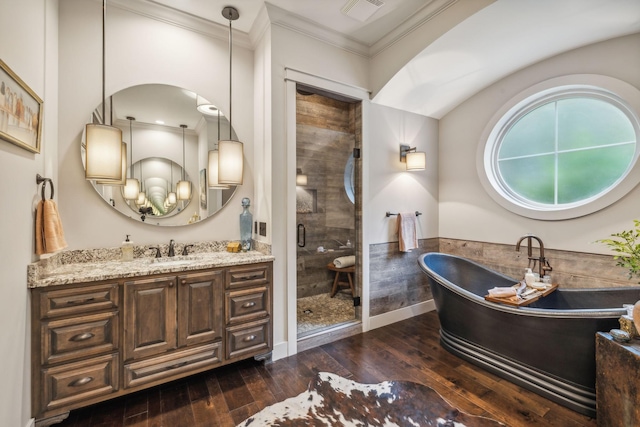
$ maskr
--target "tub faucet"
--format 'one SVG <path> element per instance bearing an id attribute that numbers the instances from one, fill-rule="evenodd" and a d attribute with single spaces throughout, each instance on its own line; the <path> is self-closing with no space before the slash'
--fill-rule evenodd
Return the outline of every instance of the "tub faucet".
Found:
<path id="1" fill-rule="evenodd" d="M 519 239 L 516 245 L 516 251 L 520 252 L 520 247 L 523 240 L 527 239 L 527 251 L 529 263 L 528 262 L 528 267 L 534 269 L 536 268 L 536 263 L 538 266 L 538 271 L 541 278 L 548 272 L 552 271 L 552 268 L 549 264 L 544 255 L 544 244 L 540 238 L 532 234 L 527 234 Z M 532 257 L 532 239 L 534 239 L 538 242 L 539 248 L 539 258 Z"/>
<path id="2" fill-rule="evenodd" d="M 168 256 L 170 257 L 174 257 L 175 255 L 175 246 L 174 248 L 175 241 L 172 239 L 171 238 L 169 245 Z"/>

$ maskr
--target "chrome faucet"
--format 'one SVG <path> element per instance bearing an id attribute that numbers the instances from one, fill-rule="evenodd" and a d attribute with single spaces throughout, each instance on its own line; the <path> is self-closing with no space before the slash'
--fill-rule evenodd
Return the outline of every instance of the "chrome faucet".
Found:
<path id="1" fill-rule="evenodd" d="M 527 251 L 529 263 L 528 262 L 528 267 L 534 269 L 536 268 L 536 263 L 538 266 L 538 271 L 541 278 L 548 272 L 552 271 L 552 268 L 549 263 L 544 256 L 544 245 L 541 239 L 536 236 L 532 234 L 527 234 L 519 239 L 516 245 L 516 251 L 520 252 L 520 247 L 523 240 L 527 239 Z M 539 248 L 539 258 L 532 257 L 532 239 L 534 239 L 538 242 Z"/>
<path id="2" fill-rule="evenodd" d="M 174 257 L 175 255 L 175 246 L 174 248 L 175 241 L 172 239 L 171 238 L 169 245 L 168 256 L 170 257 Z"/>

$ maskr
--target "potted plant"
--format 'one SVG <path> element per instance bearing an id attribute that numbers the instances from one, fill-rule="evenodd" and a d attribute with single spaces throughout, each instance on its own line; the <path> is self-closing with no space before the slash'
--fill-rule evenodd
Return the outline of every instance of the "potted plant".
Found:
<path id="1" fill-rule="evenodd" d="M 628 269 L 628 276 L 630 280 L 633 276 L 640 278 L 640 243 L 637 242 L 640 237 L 640 220 L 634 220 L 635 229 L 627 230 L 617 233 L 611 234 L 612 239 L 607 239 L 597 240 L 597 242 L 606 244 L 611 249 L 618 254 L 613 257 L 617 261 L 615 265 Z"/>

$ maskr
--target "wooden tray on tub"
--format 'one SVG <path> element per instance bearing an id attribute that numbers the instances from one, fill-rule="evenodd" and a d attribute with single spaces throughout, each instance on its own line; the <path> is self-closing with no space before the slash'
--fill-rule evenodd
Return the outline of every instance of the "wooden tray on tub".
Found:
<path id="1" fill-rule="evenodd" d="M 527 286 L 526 290 L 522 293 L 532 290 L 533 292 L 529 293 L 524 297 L 513 296 L 509 297 L 495 297 L 488 295 L 484 296 L 485 300 L 497 303 L 500 303 L 518 307 L 526 306 L 552 293 L 558 288 L 558 284 L 551 284 L 551 286 L 544 290 L 536 290 Z M 518 287 L 519 283 L 513 286 Z"/>

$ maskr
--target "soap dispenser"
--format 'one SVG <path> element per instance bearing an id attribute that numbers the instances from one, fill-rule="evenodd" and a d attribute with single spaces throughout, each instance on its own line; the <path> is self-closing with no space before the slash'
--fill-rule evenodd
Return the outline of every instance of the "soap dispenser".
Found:
<path id="1" fill-rule="evenodd" d="M 536 281 L 535 276 L 532 271 L 531 268 L 527 268 L 524 277 L 525 281 L 528 286 L 530 286 Z"/>
<path id="2" fill-rule="evenodd" d="M 134 259 L 133 246 L 133 242 L 129 240 L 129 236 L 127 233 L 125 241 L 122 242 L 121 251 L 122 251 L 121 258 L 122 261 L 131 261 Z"/>

